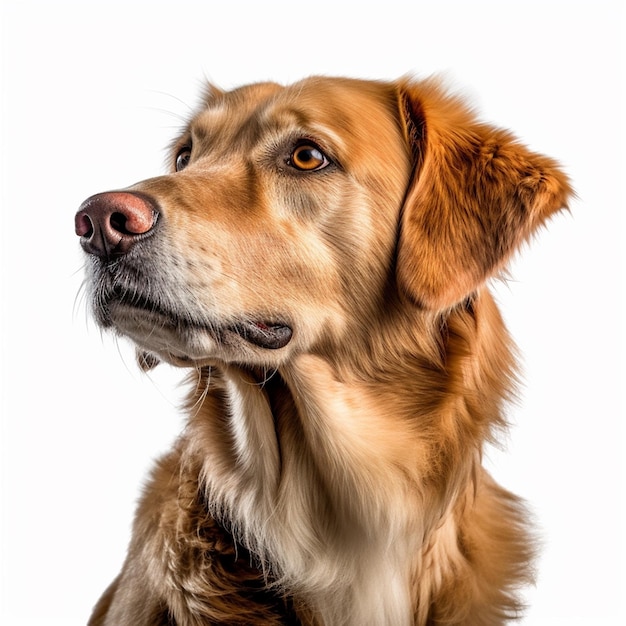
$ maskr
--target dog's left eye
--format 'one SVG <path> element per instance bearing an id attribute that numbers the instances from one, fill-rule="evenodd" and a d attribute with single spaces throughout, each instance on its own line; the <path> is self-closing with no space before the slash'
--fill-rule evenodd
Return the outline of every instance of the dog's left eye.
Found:
<path id="1" fill-rule="evenodd" d="M 175 160 L 175 168 L 177 172 L 183 170 L 189 163 L 191 156 L 191 150 L 188 148 L 182 148 L 178 153 Z"/>
<path id="2" fill-rule="evenodd" d="M 322 169 L 330 164 L 330 160 L 326 156 L 315 144 L 305 142 L 296 146 L 290 155 L 288 163 L 297 170 L 310 172 Z"/>

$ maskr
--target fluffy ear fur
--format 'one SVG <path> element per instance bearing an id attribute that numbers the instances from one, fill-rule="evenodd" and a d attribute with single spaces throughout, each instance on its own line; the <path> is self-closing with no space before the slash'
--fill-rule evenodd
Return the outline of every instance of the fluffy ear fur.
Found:
<path id="1" fill-rule="evenodd" d="M 421 306 L 438 310 L 450 307 L 468 297 L 482 283 L 501 269 L 520 244 L 556 211 L 564 207 L 571 190 L 568 180 L 554 160 L 532 152 L 518 143 L 509 132 L 478 122 L 467 106 L 457 98 L 449 96 L 435 80 L 420 82 L 405 81 L 399 84 L 401 110 L 415 165 L 406 196 L 401 223 L 397 268 L 399 284 L 404 293 Z"/>

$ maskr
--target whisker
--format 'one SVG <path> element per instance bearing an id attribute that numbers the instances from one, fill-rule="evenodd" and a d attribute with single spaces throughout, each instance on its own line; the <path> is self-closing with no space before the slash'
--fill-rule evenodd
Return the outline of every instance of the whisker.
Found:
<path id="1" fill-rule="evenodd" d="M 180 124 L 175 126 L 168 126 L 167 128 L 179 130 L 181 124 L 185 124 L 187 120 L 185 116 L 173 111 L 166 109 L 158 107 L 150 106 L 145 106 L 141 108 L 146 111 L 151 111 L 156 112 L 167 115 L 176 119 Z"/>
<path id="2" fill-rule="evenodd" d="M 195 109 L 191 105 L 180 98 L 171 93 L 159 90 L 151 89 L 146 91 L 150 93 L 166 97 L 176 101 L 186 107 L 190 113 L 193 113 Z"/>
<path id="3" fill-rule="evenodd" d="M 207 368 L 198 366 L 195 369 L 198 376 L 195 392 L 196 394 L 200 390 L 203 379 L 204 370 L 207 370 L 206 377 L 206 383 L 196 401 L 189 408 L 193 415 L 193 418 L 197 416 L 204 403 L 204 402 L 208 395 L 211 381 L 211 368 Z"/>

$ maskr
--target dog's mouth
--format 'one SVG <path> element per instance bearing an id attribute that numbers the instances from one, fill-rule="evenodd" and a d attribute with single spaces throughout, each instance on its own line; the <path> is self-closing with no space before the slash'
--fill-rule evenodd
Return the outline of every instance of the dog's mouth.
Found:
<path id="1" fill-rule="evenodd" d="M 227 327 L 228 330 L 237 334 L 249 343 L 265 349 L 269 349 L 273 350 L 285 347 L 291 339 L 293 332 L 291 328 L 285 324 L 269 323 L 254 321 L 245 321 Z"/>
<path id="2" fill-rule="evenodd" d="M 147 339 L 156 334 L 167 332 L 182 338 L 194 332 L 207 333 L 219 344 L 229 343 L 233 335 L 256 347 L 268 350 L 277 350 L 287 346 L 293 335 L 292 327 L 283 321 L 271 321 L 264 319 L 258 319 L 254 316 L 242 316 L 242 319 L 231 322 L 219 323 L 204 320 L 202 315 L 194 315 L 187 311 L 182 315 L 176 312 L 175 307 L 171 307 L 136 294 L 131 296 L 116 288 L 108 297 L 96 299 L 102 304 L 97 312 L 102 326 L 114 326 L 124 334 L 127 326 L 132 325 L 135 330 L 139 327 L 143 328 Z"/>

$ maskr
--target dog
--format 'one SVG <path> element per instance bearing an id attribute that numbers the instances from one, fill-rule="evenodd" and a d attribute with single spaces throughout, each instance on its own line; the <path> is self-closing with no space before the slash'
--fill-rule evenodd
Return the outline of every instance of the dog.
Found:
<path id="1" fill-rule="evenodd" d="M 481 464 L 481 451 L 506 425 L 504 410 L 515 389 L 515 352 L 488 286 L 525 242 L 573 196 L 570 182 L 556 161 L 528 150 L 509 132 L 480 121 L 466 103 L 435 78 L 376 81 L 313 76 L 289 86 L 261 82 L 224 92 L 213 85 L 171 149 L 170 173 L 86 199 L 75 216 L 75 229 L 85 253 L 89 302 L 99 325 L 135 342 L 141 367 L 147 370 L 161 361 L 189 370 L 188 422 L 171 452 L 158 461 L 140 501 L 126 562 L 93 611 L 90 626 L 299 625 L 317 626 L 492 625 L 520 617 L 523 606 L 517 590 L 532 581 L 535 545 L 524 503 L 493 481 Z"/>

